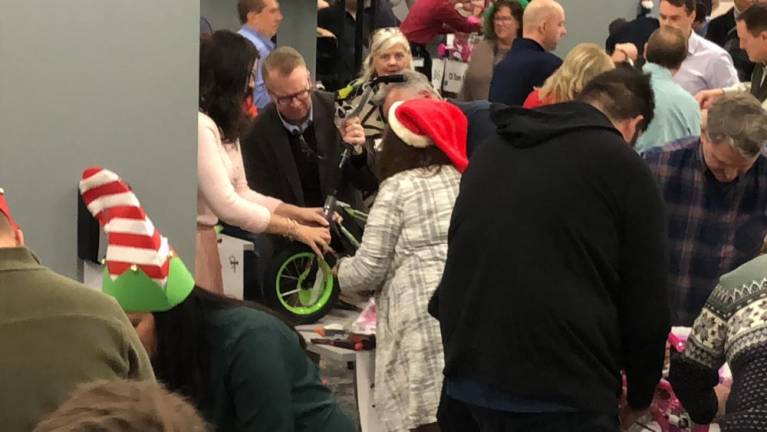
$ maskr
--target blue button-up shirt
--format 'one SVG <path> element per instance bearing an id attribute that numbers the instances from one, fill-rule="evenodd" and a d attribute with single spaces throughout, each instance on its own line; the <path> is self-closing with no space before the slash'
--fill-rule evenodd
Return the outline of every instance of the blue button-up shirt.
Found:
<path id="1" fill-rule="evenodd" d="M 767 159 L 760 155 L 752 167 L 735 181 L 728 183 L 719 183 L 705 164 L 699 137 L 682 139 L 660 148 L 653 148 L 644 154 L 644 158 L 656 176 L 667 206 L 670 255 L 669 291 L 674 315 L 674 325 L 691 326 L 722 275 L 729 272 L 757 255 L 767 232 Z"/>
<path id="2" fill-rule="evenodd" d="M 285 129 L 291 133 L 296 135 L 303 134 L 306 129 L 313 123 L 313 106 L 310 111 L 309 115 L 305 121 L 301 125 L 297 125 L 287 122 L 282 116 L 282 115 L 277 108 L 277 113 L 279 118 Z"/>
<path id="3" fill-rule="evenodd" d="M 256 48 L 259 54 L 260 59 L 253 95 L 253 102 L 259 109 L 263 109 L 271 100 L 266 89 L 264 82 L 262 69 L 260 65 L 275 48 L 275 44 L 270 39 L 246 25 L 245 25 L 237 32 L 250 41 Z"/>
<path id="4" fill-rule="evenodd" d="M 688 54 L 680 69 L 674 77 L 674 81 L 687 91 L 693 96 L 703 90 L 724 88 L 738 83 L 739 79 L 730 54 L 716 44 L 705 39 L 693 32 L 688 41 Z"/>
<path id="5" fill-rule="evenodd" d="M 653 119 L 646 130 L 637 141 L 635 148 L 638 153 L 642 153 L 650 148 L 662 146 L 670 142 L 681 138 L 700 135 L 700 126 L 701 118 L 698 104 L 691 94 L 686 91 L 673 81 L 671 70 L 653 63 L 646 63 L 642 70 L 651 75 L 651 83 L 655 98 L 655 107 Z"/>

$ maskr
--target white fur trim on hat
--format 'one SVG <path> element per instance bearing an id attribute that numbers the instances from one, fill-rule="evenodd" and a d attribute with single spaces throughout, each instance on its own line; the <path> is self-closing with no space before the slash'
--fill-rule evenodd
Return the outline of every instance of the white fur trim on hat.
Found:
<path id="1" fill-rule="evenodd" d="M 425 148 L 433 144 L 432 140 L 426 136 L 416 134 L 401 123 L 396 115 L 396 111 L 399 106 L 403 104 L 403 101 L 396 102 L 390 107 L 388 115 L 388 122 L 391 129 L 402 141 L 411 146 L 418 148 Z"/>

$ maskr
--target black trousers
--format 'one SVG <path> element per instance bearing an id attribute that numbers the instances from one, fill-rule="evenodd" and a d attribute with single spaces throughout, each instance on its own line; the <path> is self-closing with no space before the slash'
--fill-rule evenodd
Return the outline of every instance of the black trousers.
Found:
<path id="1" fill-rule="evenodd" d="M 432 79 L 432 59 L 430 54 L 426 47 L 423 45 L 411 42 L 410 45 L 411 45 L 412 55 L 415 58 L 423 58 L 423 65 L 415 68 L 417 72 L 421 73 L 426 76 L 430 83 Z"/>
<path id="2" fill-rule="evenodd" d="M 451 398 L 443 392 L 437 416 L 441 432 L 619 432 L 619 422 L 617 417 L 602 413 L 575 412 L 559 413 L 542 413 L 528 414 L 499 411 L 475 406 Z"/>

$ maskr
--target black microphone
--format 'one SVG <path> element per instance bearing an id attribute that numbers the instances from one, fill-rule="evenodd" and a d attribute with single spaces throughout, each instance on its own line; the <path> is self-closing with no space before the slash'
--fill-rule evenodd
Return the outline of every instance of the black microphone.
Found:
<path id="1" fill-rule="evenodd" d="M 406 77 L 402 74 L 394 74 L 392 75 L 385 75 L 377 77 L 372 81 L 371 86 L 375 86 L 379 84 L 383 84 L 398 83 L 405 82 L 407 81 Z"/>
<path id="2" fill-rule="evenodd" d="M 290 132 L 292 136 L 298 140 L 300 149 L 306 156 L 315 157 L 319 160 L 325 160 L 326 156 L 312 149 L 306 141 L 303 135 L 303 132 L 297 129 L 291 129 Z"/>

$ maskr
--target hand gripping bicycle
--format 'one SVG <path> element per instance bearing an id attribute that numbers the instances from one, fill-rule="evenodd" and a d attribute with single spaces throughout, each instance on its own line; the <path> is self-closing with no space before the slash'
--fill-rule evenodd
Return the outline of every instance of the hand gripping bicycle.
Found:
<path id="1" fill-rule="evenodd" d="M 338 257 L 332 254 L 319 257 L 303 244 L 294 242 L 273 257 L 264 275 L 263 284 L 264 294 L 271 307 L 290 317 L 299 324 L 313 323 L 329 312 L 333 306 L 339 294 L 338 284 L 332 273 L 332 268 Z M 330 226 L 332 236 L 341 247 L 336 247 L 338 256 L 352 255 L 360 245 L 362 230 L 367 219 L 367 213 L 353 208 L 348 204 L 337 200 L 338 184 L 333 193 L 326 197 L 323 208 L 323 213 Z M 375 78 L 361 85 L 362 92 L 357 104 L 350 107 L 338 107 L 336 118 L 340 121 L 358 116 L 367 105 L 382 84 L 398 82 L 402 82 L 406 79 L 401 75 L 389 75 Z M 342 171 L 352 155 L 352 147 L 346 144 L 339 161 L 338 169 Z M 339 223 L 335 217 L 336 213 L 342 217 L 344 223 Z"/>

